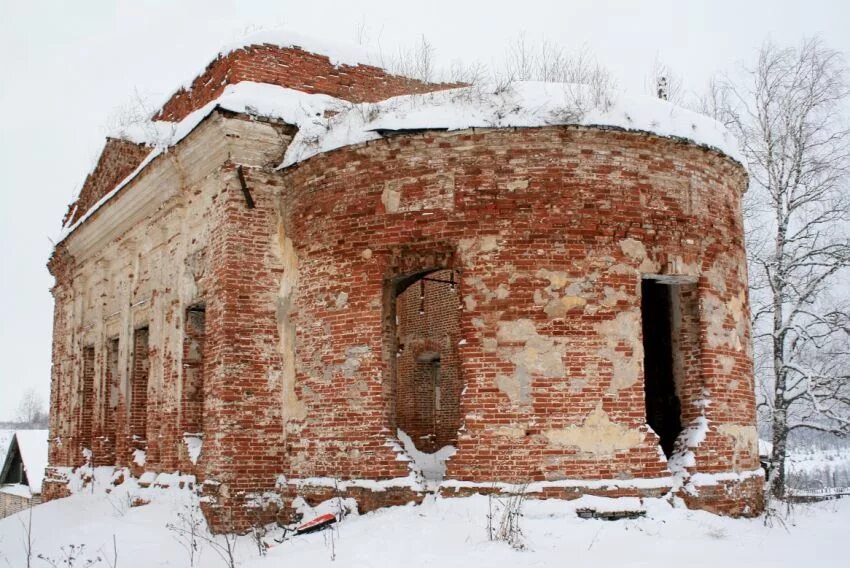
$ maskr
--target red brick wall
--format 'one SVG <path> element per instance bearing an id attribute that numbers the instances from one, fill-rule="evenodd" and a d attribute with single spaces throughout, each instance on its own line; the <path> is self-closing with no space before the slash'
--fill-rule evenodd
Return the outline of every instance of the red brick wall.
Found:
<path id="1" fill-rule="evenodd" d="M 80 426 L 79 430 L 80 434 L 79 441 L 78 454 L 80 455 L 83 448 L 92 449 L 92 443 L 93 423 L 95 408 L 94 383 L 95 371 L 95 351 L 93 346 L 88 346 L 83 348 L 83 356 L 82 379 L 80 385 Z"/>
<path id="2" fill-rule="evenodd" d="M 202 457 L 206 515 L 219 526 L 245 526 L 251 517 L 241 508 L 249 494 L 272 490 L 278 475 L 283 471 L 288 440 L 284 435 L 283 406 L 280 382 L 284 363 L 281 355 L 277 319 L 282 307 L 277 297 L 283 270 L 277 246 L 280 237 L 277 224 L 275 188 L 279 185 L 278 174 L 245 168 L 244 174 L 256 205 L 252 210 L 246 207 L 234 166 L 227 163 L 220 174 L 223 187 L 231 188 L 217 196 L 211 215 L 215 229 L 210 235 L 206 250 L 208 265 L 204 278 L 206 304 L 204 351 L 204 445 Z M 301 437 L 296 431 L 292 437 Z"/>
<path id="3" fill-rule="evenodd" d="M 138 328 L 133 335 L 133 348 L 132 369 L 130 383 L 129 433 L 134 440 L 133 446 L 141 449 L 145 448 L 144 442 L 148 439 L 147 430 L 148 423 L 147 419 L 148 389 L 148 378 L 150 369 L 149 352 L 149 328 Z"/>
<path id="4" fill-rule="evenodd" d="M 104 148 L 93 171 L 87 176 L 76 200 L 70 204 L 68 212 L 63 220 L 63 225 L 71 225 L 81 217 L 104 196 L 108 193 L 119 183 L 132 173 L 150 152 L 151 148 L 144 145 L 114 138 L 107 138 Z"/>
<path id="5" fill-rule="evenodd" d="M 56 276 L 56 284 L 51 290 L 54 297 L 53 324 L 51 358 L 52 362 L 51 375 L 48 458 L 50 464 L 69 464 L 66 447 L 73 444 L 69 439 L 71 418 L 69 410 L 73 398 L 70 392 L 69 383 L 75 361 L 72 345 L 71 323 L 73 319 L 70 308 L 73 302 L 72 280 L 70 276 L 74 266 L 73 258 L 65 250 L 61 243 L 54 251 L 48 263 L 49 270 Z M 56 443 L 64 437 L 63 443 Z"/>
<path id="6" fill-rule="evenodd" d="M 170 98 L 156 116 L 157 120 L 179 121 L 193 111 L 219 96 L 227 85 L 247 81 L 278 85 L 308 93 L 321 93 L 353 102 L 374 102 L 399 95 L 433 91 L 458 86 L 447 84 L 431 84 L 390 74 L 380 68 L 367 65 L 333 65 L 327 56 L 312 53 L 293 47 L 282 47 L 265 44 L 251 46 L 232 52 L 211 62 L 203 73 L 196 78 L 188 90 L 181 89 Z"/>
<path id="7" fill-rule="evenodd" d="M 396 364 L 397 396 L 396 407 L 398 426 L 410 436 L 420 451 L 432 452 L 446 445 L 456 443 L 458 429 L 460 425 L 459 405 L 462 382 L 457 355 L 457 343 L 459 339 L 459 324 L 460 304 L 459 277 L 455 277 L 456 283 L 454 290 L 449 283 L 423 280 L 414 283 L 399 295 L 396 301 L 397 339 L 400 349 Z M 427 278 L 451 282 L 453 270 L 428 273 Z M 439 359 L 439 369 L 436 384 L 432 364 L 424 359 L 432 359 L 431 354 Z M 439 405 L 435 388 L 439 387 Z"/>
<path id="8" fill-rule="evenodd" d="M 711 425 L 705 441 L 693 450 L 699 472 L 745 471 L 759 467 L 753 441 L 755 418 L 740 196 L 747 180 L 740 166 L 714 152 L 650 135 L 579 128 L 548 128 L 405 134 L 320 155 L 281 172 L 245 168 L 245 177 L 257 207 L 247 208 L 232 164 L 226 164 L 214 180 L 221 185 L 203 212 L 210 226 L 196 291 L 206 304 L 203 340 L 204 509 L 215 527 L 249 521 L 242 507 L 253 494 L 272 490 L 281 473 L 291 481 L 305 478 L 370 479 L 406 478 L 410 470 L 392 448 L 396 427 L 410 416 L 407 396 L 397 380 L 395 307 L 410 329 L 412 321 L 395 297 L 399 282 L 426 271 L 454 271 L 458 276 L 457 336 L 451 340 L 458 367 L 458 424 L 437 435 L 457 440 L 458 453 L 449 463 L 448 478 L 481 483 L 667 477 L 670 472 L 645 421 L 640 320 L 640 279 L 647 274 L 681 275 L 697 282 L 679 293 L 683 421 L 705 416 Z M 176 467 L 175 441 L 182 433 L 178 413 L 188 409 L 175 382 L 187 346 L 180 341 L 144 345 L 136 332 L 129 424 L 158 449 L 149 451 L 149 469 Z M 152 336 L 180 326 L 180 302 L 143 285 L 175 244 L 167 244 L 133 270 L 132 305 L 143 305 Z M 57 284 L 54 388 L 60 372 L 70 377 L 78 348 L 61 333 L 74 301 L 69 279 Z M 135 376 L 147 376 L 144 360 L 153 367 L 145 430 L 139 430 Z M 71 274 L 59 249 L 51 264 L 60 274 Z M 51 412 L 61 414 L 64 393 L 55 390 Z M 425 337 L 422 349 L 435 349 L 440 337 Z M 752 500 L 751 485 L 743 484 L 741 500 Z M 51 465 L 61 465 L 63 457 L 52 447 Z"/>
<path id="9" fill-rule="evenodd" d="M 99 418 L 96 422 L 96 434 L 93 444 L 93 463 L 97 466 L 108 466 L 116 464 L 116 439 L 118 435 L 118 417 L 117 412 L 120 395 L 119 348 L 119 338 L 107 339 L 105 347 L 104 362 L 102 369 L 102 385 L 100 391 L 100 403 L 96 411 Z"/>
<path id="10" fill-rule="evenodd" d="M 402 472 L 384 467 L 389 451 L 364 445 L 392 432 L 395 398 L 390 351 L 381 339 L 387 328 L 376 307 L 386 296 L 386 282 L 418 270 L 454 267 L 462 272 L 463 308 L 460 317 L 461 345 L 458 352 L 466 388 L 460 404 L 463 421 L 457 454 L 449 463 L 449 477 L 470 481 L 660 478 L 670 474 L 652 433 L 646 428 L 640 338 L 640 281 L 643 274 L 663 273 L 693 277 L 704 313 L 698 325 L 687 319 L 684 342 L 699 339 L 686 353 L 685 418 L 704 414 L 712 424 L 705 443 L 694 449 L 698 471 L 746 470 L 759 467 L 753 440 L 755 419 L 740 196 L 747 182 L 742 168 L 728 159 L 696 146 L 642 134 L 555 127 L 532 129 L 404 135 L 320 155 L 285 172 L 284 213 L 287 234 L 293 239 L 298 258 L 298 296 L 293 313 L 298 331 L 296 392 L 307 408 L 306 417 L 295 422 L 301 435 L 287 447 L 302 458 L 289 464 L 291 476 L 390 477 Z M 559 444 L 559 435 L 571 440 L 596 419 L 619 438 L 608 452 L 588 442 Z M 356 374 L 332 371 L 357 348 Z M 402 189 L 398 207 L 387 212 L 386 191 Z M 345 293 L 346 309 L 336 309 L 333 299 Z M 746 438 L 733 438 L 736 427 L 746 428 Z M 380 370 L 385 385 L 379 389 L 373 379 Z M 339 440 L 338 447 L 318 440 Z"/>
<path id="11" fill-rule="evenodd" d="M 183 362 L 181 414 L 183 432 L 197 434 L 203 432 L 203 422 L 204 382 L 203 377 L 204 365 L 205 313 L 205 309 L 202 305 L 192 307 L 187 310 L 184 323 L 184 339 Z"/>

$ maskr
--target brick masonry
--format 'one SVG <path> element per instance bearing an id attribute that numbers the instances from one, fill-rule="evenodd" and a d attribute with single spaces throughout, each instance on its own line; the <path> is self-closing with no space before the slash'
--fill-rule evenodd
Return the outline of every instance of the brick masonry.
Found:
<path id="1" fill-rule="evenodd" d="M 656 435 L 646 424 L 640 282 L 650 276 L 670 285 L 672 370 L 683 426 L 709 423 L 702 442 L 680 436 L 675 453 L 694 454 L 687 471 L 721 479 L 681 491 L 689 505 L 730 514 L 757 514 L 761 503 L 745 260 L 740 200 L 747 178 L 740 165 L 714 151 L 648 134 L 570 127 L 405 133 L 323 154 L 281 171 L 274 168 L 294 132 L 288 126 L 217 111 L 167 155 L 154 161 L 117 196 L 59 245 L 48 265 L 55 277 L 50 467 L 81 466 L 83 448 L 92 449 L 94 462 L 157 472 L 178 470 L 198 476 L 208 518 L 216 530 L 244 529 L 257 518 L 286 517 L 296 494 L 315 502 L 334 492 L 321 480 L 338 479 L 364 510 L 422 498 L 405 461 L 399 461 L 396 429 L 403 428 L 427 451 L 455 444 L 442 493 L 455 496 L 485 490 L 494 483 L 537 484 L 536 496 L 570 498 L 583 494 L 660 495 L 674 483 Z M 176 119 L 215 96 L 221 82 L 245 80 L 251 68 L 259 80 L 364 100 L 397 92 L 373 68 L 315 75 L 312 85 L 304 83 L 327 58 L 262 45 L 214 61 L 189 94 L 175 95 L 161 113 Z M 204 445 L 197 464 L 188 457 L 184 434 L 200 434 Z M 46 500 L 66 493 L 58 469 L 45 483 Z M 275 492 L 283 497 L 284 509 L 261 508 L 263 497 Z M 240 166 L 256 207 L 248 208 L 236 170 Z M 418 280 L 424 275 L 457 282 L 454 290 L 442 283 Z M 159 200 L 132 208 L 128 204 L 151 194 Z M 135 450 L 145 450 L 144 466 L 133 461 Z M 434 388 L 438 355 L 440 394 Z M 372 491 L 376 479 L 389 487 Z"/>
<path id="2" fill-rule="evenodd" d="M 28 509 L 41 503 L 42 499 L 40 495 L 26 497 L 12 493 L 7 492 L 0 490 L 0 519 L 4 518 Z"/>
<path id="3" fill-rule="evenodd" d="M 458 290 L 459 278 L 456 285 L 450 284 L 457 278 L 452 271 L 445 270 L 427 273 L 423 279 L 412 282 L 407 289 L 397 295 L 395 308 L 396 334 L 395 359 L 397 382 L 396 407 L 397 426 L 409 435 L 421 451 L 433 452 L 444 446 L 456 444 L 460 425 L 459 404 L 463 386 L 458 356 L 459 326 L 461 304 Z"/>
<path id="4" fill-rule="evenodd" d="M 221 95 L 227 85 L 247 81 L 277 85 L 312 94 L 321 93 L 352 102 L 375 102 L 398 95 L 427 92 L 458 86 L 451 84 L 432 84 L 390 74 L 382 68 L 369 65 L 334 65 L 327 56 L 308 52 L 296 47 L 282 47 L 268 44 L 248 46 L 218 57 L 192 83 L 188 90 L 182 89 L 174 93 L 155 117 L 159 120 L 177 121 Z"/>
<path id="5" fill-rule="evenodd" d="M 104 148 L 93 171 L 86 178 L 77 200 L 69 206 L 69 209 L 62 223 L 69 226 L 79 219 L 104 196 L 120 182 L 132 173 L 151 151 L 147 146 L 115 138 L 107 138 Z"/>

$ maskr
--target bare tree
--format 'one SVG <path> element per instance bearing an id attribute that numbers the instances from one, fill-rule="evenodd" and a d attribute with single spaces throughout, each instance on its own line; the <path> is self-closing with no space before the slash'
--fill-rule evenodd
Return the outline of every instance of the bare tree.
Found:
<path id="1" fill-rule="evenodd" d="M 31 568 L 34 554 L 33 549 L 32 518 L 32 504 L 29 505 L 27 518 L 25 522 L 19 515 L 18 519 L 22 526 L 24 532 L 22 540 L 22 545 L 23 543 L 26 562 L 26 568 Z"/>
<path id="2" fill-rule="evenodd" d="M 683 88 L 683 82 L 681 76 L 660 59 L 657 56 L 654 61 L 651 73 L 645 83 L 645 87 L 652 95 L 677 105 L 683 105 L 685 92 Z"/>
<path id="3" fill-rule="evenodd" d="M 382 65 L 394 73 L 425 82 L 431 82 L 435 77 L 435 70 L 434 59 L 435 49 L 423 34 L 416 43 L 409 47 L 404 48 L 400 47 L 396 55 Z"/>
<path id="4" fill-rule="evenodd" d="M 560 46 L 544 39 L 537 42 L 530 41 L 522 34 L 508 46 L 503 60 L 492 73 L 492 80 L 495 85 L 502 85 L 495 90 L 506 89 L 513 81 L 539 81 L 563 84 L 570 102 L 569 108 L 562 109 L 561 119 L 566 121 L 577 119 L 592 109 L 596 108 L 606 110 L 610 107 L 616 83 L 609 71 L 599 63 L 588 50 L 584 49 L 574 52 L 568 52 Z"/>
<path id="5" fill-rule="evenodd" d="M 30 428 L 46 428 L 48 420 L 44 398 L 33 388 L 29 388 L 24 393 L 18 405 L 16 413 L 16 420 L 24 426 Z"/>
<path id="6" fill-rule="evenodd" d="M 761 47 L 756 67 L 747 71 L 747 81 L 739 87 L 728 83 L 715 89 L 706 102 L 715 105 L 715 115 L 737 132 L 749 168 L 751 187 L 747 197 L 748 239 L 756 360 L 762 358 L 760 412 L 770 420 L 773 441 L 769 478 L 771 494 L 784 497 L 788 438 L 798 428 L 844 435 L 850 433 L 850 314 L 847 295 L 850 267 L 850 131 L 847 119 L 848 90 L 846 65 L 839 53 L 826 47 L 819 39 L 810 39 L 795 48 L 782 48 L 768 42 Z"/>

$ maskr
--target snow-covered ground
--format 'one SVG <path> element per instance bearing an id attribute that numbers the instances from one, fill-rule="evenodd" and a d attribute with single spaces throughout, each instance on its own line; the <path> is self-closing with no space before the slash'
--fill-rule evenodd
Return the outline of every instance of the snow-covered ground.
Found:
<path id="1" fill-rule="evenodd" d="M 482 496 L 451 499 L 429 497 L 422 505 L 391 508 L 359 516 L 349 514 L 335 529 L 293 538 L 278 545 L 273 538 L 281 536 L 281 529 L 272 528 L 265 539 L 272 545 L 265 557 L 260 557 L 251 535 L 239 537 L 236 544 L 237 565 L 248 568 L 269 568 L 281 566 L 409 567 L 426 566 L 486 566 L 497 568 L 518 566 L 726 566 L 848 566 L 845 542 L 850 526 L 850 498 L 797 506 L 784 521 L 767 526 L 763 519 L 731 519 L 691 510 L 664 500 L 643 500 L 644 519 L 610 521 L 577 518 L 575 510 L 589 504 L 616 509 L 617 501 L 586 498 L 576 501 L 525 501 L 519 523 L 525 550 L 515 550 L 508 543 L 488 540 L 488 514 L 491 505 L 496 504 L 495 521 L 499 522 L 499 503 Z M 35 507 L 32 511 L 32 566 L 112 566 L 116 552 L 120 568 L 189 567 L 189 554 L 167 523 L 185 527 L 185 520 L 195 509 L 196 497 L 187 489 L 140 488 L 132 479 L 105 494 L 103 482 L 111 476 L 105 469 L 97 474 L 101 482 L 93 492 L 85 490 L 71 497 Z M 0 521 L 0 566 L 25 567 L 24 513 Z M 211 544 L 202 541 L 195 566 L 226 566 Z M 62 563 L 73 549 L 77 559 L 72 565 Z M 628 508 L 635 507 L 635 499 L 621 501 Z M 132 501 L 149 503 L 131 507 Z"/>

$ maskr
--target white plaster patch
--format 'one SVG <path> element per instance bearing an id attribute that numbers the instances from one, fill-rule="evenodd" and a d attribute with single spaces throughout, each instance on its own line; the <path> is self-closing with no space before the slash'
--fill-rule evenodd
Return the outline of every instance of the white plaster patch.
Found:
<path id="1" fill-rule="evenodd" d="M 279 350 L 282 361 L 282 393 L 283 415 L 286 422 L 293 420 L 300 421 L 307 417 L 307 409 L 303 401 L 299 400 L 295 391 L 295 360 L 296 356 L 295 347 L 295 330 L 289 314 L 298 278 L 298 260 L 291 239 L 287 236 L 283 222 L 279 220 L 278 227 L 278 238 L 277 242 L 283 267 L 283 272 L 278 293 L 278 301 L 277 316 L 279 336 Z"/>
<path id="2" fill-rule="evenodd" d="M 458 244 L 458 249 L 461 259 L 467 264 L 471 263 L 476 255 L 489 253 L 499 250 L 498 237 L 494 235 L 480 237 L 461 239 Z"/>
<path id="3" fill-rule="evenodd" d="M 502 357 L 516 365 L 513 375 L 500 375 L 497 379 L 497 386 L 516 404 L 524 404 L 530 402 L 530 376 L 537 375 L 549 378 L 563 378 L 565 374 L 563 359 L 566 349 L 563 343 L 552 338 L 539 335 L 533 321 L 526 319 L 510 321 L 502 321 L 498 323 L 497 338 L 500 342 L 521 343 L 519 347 L 504 347 L 497 349 Z"/>
<path id="4" fill-rule="evenodd" d="M 715 295 L 710 293 L 705 294 L 702 301 L 703 312 L 708 325 L 707 336 L 709 346 L 714 348 L 724 346 L 730 347 L 738 351 L 742 350 L 747 328 L 747 323 L 744 313 L 745 298 L 743 289 L 739 294 L 725 303 Z M 727 318 L 731 319 L 733 327 L 729 329 L 726 322 Z"/>
<path id="5" fill-rule="evenodd" d="M 381 201 L 386 212 L 390 213 L 394 213 L 398 211 L 401 198 L 401 191 L 397 189 L 393 189 L 387 184 L 381 194 Z"/>
<path id="6" fill-rule="evenodd" d="M 640 261 L 644 260 L 647 256 L 645 246 L 641 242 L 631 238 L 628 238 L 620 241 L 620 247 L 623 253 L 633 259 Z"/>
<path id="7" fill-rule="evenodd" d="M 506 184 L 506 189 L 509 191 L 514 191 L 523 189 L 527 189 L 529 183 L 529 179 L 518 179 L 510 181 Z"/>
<path id="8" fill-rule="evenodd" d="M 721 355 L 717 357 L 721 370 L 725 374 L 730 374 L 734 368 L 735 363 L 735 359 L 733 357 L 726 355 Z"/>
<path id="9" fill-rule="evenodd" d="M 612 422 L 607 414 L 603 410 L 600 401 L 581 426 L 575 425 L 560 429 L 551 429 L 544 431 L 544 435 L 551 445 L 573 447 L 580 452 L 598 456 L 610 456 L 619 451 L 624 451 L 638 446 L 643 441 L 643 434 L 637 429 L 631 429 L 621 424 Z"/>
<path id="10" fill-rule="evenodd" d="M 539 278 L 549 280 L 549 287 L 552 289 L 560 289 L 567 285 L 568 279 L 567 273 L 563 271 L 550 271 L 546 269 L 539 269 L 535 275 Z"/>
<path id="11" fill-rule="evenodd" d="M 613 393 L 633 385 L 639 378 L 642 369 L 643 355 L 643 346 L 641 341 L 640 320 L 639 312 L 635 310 L 619 312 L 614 319 L 601 322 L 595 326 L 599 335 L 605 338 L 606 343 L 604 347 L 598 351 L 598 355 L 611 363 L 612 367 L 611 383 L 608 392 Z M 621 343 L 630 348 L 631 355 L 619 349 Z"/>

